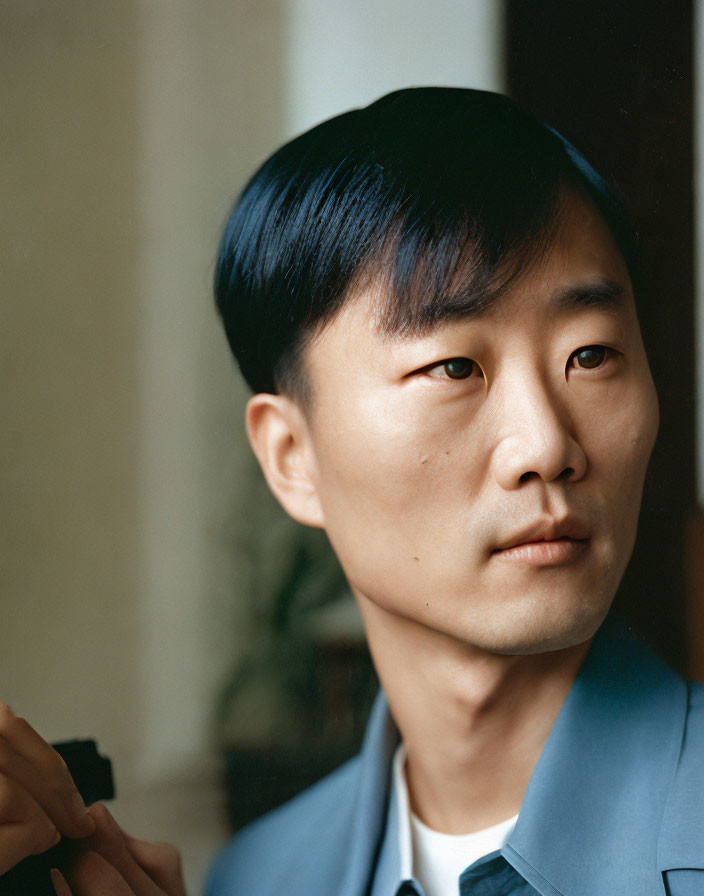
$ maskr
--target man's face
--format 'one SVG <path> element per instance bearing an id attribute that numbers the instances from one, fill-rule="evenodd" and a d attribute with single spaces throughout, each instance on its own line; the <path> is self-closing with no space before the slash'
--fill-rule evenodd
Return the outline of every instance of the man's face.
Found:
<path id="1" fill-rule="evenodd" d="M 483 649 L 504 653 L 529 653 L 575 645 L 592 636 L 608 610 L 632 552 L 645 472 L 658 428 L 657 400 L 641 339 L 628 271 L 603 219 L 589 202 L 573 195 L 555 241 L 542 262 L 521 279 L 484 315 L 446 322 L 428 336 L 386 340 L 375 330 L 375 301 L 370 293 L 353 299 L 309 347 L 305 358 L 316 398 L 308 427 L 315 460 L 315 481 L 326 530 L 363 612 L 372 604 L 385 615 L 401 617 Z"/>

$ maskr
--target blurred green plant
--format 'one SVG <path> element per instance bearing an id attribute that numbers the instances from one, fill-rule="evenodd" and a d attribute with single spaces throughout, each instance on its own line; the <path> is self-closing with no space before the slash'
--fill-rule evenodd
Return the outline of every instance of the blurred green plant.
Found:
<path id="1" fill-rule="evenodd" d="M 215 712 L 217 730 L 222 741 L 266 748 L 284 743 L 290 747 L 299 746 L 316 737 L 322 695 L 317 645 L 314 635 L 314 620 L 320 610 L 336 601 L 353 600 L 343 572 L 323 531 L 301 525 L 290 519 L 272 496 L 256 462 L 252 459 L 249 473 L 243 484 L 240 515 L 233 521 L 233 543 L 238 571 L 237 595 L 246 605 L 246 650 L 233 665 L 218 694 Z"/>

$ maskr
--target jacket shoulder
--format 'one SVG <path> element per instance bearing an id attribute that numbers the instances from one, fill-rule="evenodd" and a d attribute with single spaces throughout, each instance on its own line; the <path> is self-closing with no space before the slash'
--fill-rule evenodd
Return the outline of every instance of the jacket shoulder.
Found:
<path id="1" fill-rule="evenodd" d="M 342 872 L 346 855 L 345 848 L 349 835 L 359 774 L 359 757 L 355 757 L 287 803 L 260 818 L 240 831 L 218 855 L 211 869 L 205 891 L 206 896 L 272 896 L 283 893 L 311 892 L 334 893 Z"/>
<path id="2" fill-rule="evenodd" d="M 673 796 L 696 809 L 700 816 L 704 805 L 704 684 L 687 682 L 688 691 L 687 712 L 683 739 L 673 787 Z"/>

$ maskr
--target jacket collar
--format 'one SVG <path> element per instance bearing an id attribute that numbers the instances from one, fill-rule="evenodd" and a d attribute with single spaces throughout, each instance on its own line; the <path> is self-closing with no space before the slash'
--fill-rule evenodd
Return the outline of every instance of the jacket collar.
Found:
<path id="1" fill-rule="evenodd" d="M 622 896 L 664 896 L 661 868 L 681 867 L 682 849 L 676 857 L 669 844 L 679 845 L 677 837 L 665 832 L 665 848 L 657 852 L 659 830 L 680 753 L 687 705 L 687 684 L 623 629 L 607 621 L 598 633 L 552 729 L 527 789 L 515 830 L 502 852 L 507 859 L 543 896 L 592 896 L 597 892 L 618 893 Z M 348 867 L 340 896 L 356 896 L 367 891 L 383 838 L 387 815 L 392 757 L 399 738 L 382 691 L 374 705 L 362 750 Z"/>
<path id="2" fill-rule="evenodd" d="M 680 753 L 687 706 L 687 688 L 682 679 L 625 631 L 608 621 L 598 634 L 554 724 L 527 789 L 515 829 L 503 851 L 508 861 L 541 893 L 569 896 L 591 896 L 595 893 L 618 893 L 624 896 L 664 896 L 663 876 L 656 860 L 663 814 Z"/>

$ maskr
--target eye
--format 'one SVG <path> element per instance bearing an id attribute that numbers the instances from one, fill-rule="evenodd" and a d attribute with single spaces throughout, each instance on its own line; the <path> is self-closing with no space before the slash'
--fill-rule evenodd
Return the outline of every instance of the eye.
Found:
<path id="1" fill-rule="evenodd" d="M 591 345 L 579 349 L 570 356 L 567 367 L 583 369 L 593 369 L 601 367 L 607 360 L 612 350 L 605 346 L 597 345 Z"/>
<path id="2" fill-rule="evenodd" d="M 479 371 L 479 367 L 473 360 L 462 357 L 456 357 L 430 367 L 427 372 L 431 375 L 459 380 L 468 378 L 474 371 Z"/>

